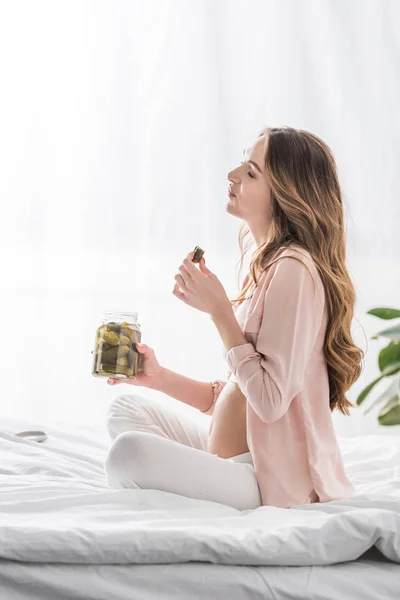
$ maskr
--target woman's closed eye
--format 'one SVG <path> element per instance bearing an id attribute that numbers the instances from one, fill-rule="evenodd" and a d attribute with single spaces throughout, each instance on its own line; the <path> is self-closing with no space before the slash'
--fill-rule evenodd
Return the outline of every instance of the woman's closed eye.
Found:
<path id="1" fill-rule="evenodd" d="M 252 174 L 250 170 L 247 174 L 250 176 L 248 177 L 255 178 L 253 174 Z M 241 164 L 244 164 L 242 161 Z"/>

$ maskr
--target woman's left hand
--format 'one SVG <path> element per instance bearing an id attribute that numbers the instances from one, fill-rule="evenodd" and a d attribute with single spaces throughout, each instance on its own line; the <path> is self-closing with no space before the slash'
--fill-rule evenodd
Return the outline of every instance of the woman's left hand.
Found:
<path id="1" fill-rule="evenodd" d="M 195 254 L 192 250 L 187 256 L 179 268 L 180 274 L 175 275 L 176 282 L 172 293 L 178 298 L 188 305 L 203 312 L 213 315 L 228 307 L 232 309 L 231 303 L 218 277 L 205 266 L 205 260 L 203 256 L 199 263 L 199 270 L 191 260 Z"/>

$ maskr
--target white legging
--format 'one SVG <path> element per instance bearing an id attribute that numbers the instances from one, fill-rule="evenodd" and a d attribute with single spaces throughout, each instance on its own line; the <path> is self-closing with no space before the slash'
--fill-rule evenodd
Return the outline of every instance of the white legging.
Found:
<path id="1" fill-rule="evenodd" d="M 206 423 L 199 419 L 178 413 L 158 399 L 152 399 L 133 394 L 122 394 L 111 403 L 107 418 L 107 428 L 112 441 L 104 466 L 108 484 L 113 488 L 136 488 L 161 490 L 192 498 L 217 502 L 241 510 L 253 509 L 262 505 L 261 498 L 250 452 L 238 455 L 227 459 L 207 452 L 207 444 L 210 416 Z"/>

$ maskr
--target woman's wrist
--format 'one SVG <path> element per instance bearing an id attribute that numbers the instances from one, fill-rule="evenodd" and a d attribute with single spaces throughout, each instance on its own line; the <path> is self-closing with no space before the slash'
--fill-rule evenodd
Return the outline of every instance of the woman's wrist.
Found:
<path id="1" fill-rule="evenodd" d="M 163 367 L 160 366 L 159 370 L 156 375 L 155 377 L 154 384 L 152 389 L 162 392 L 164 391 L 163 388 L 165 383 L 166 377 L 166 372 L 167 370 Z"/>
<path id="2" fill-rule="evenodd" d="M 203 382 L 192 379 L 163 367 L 161 367 L 155 379 L 153 389 L 161 392 L 173 398 L 191 406 L 201 411 L 206 410 L 210 405 L 213 399 L 213 391 L 210 382 Z"/>

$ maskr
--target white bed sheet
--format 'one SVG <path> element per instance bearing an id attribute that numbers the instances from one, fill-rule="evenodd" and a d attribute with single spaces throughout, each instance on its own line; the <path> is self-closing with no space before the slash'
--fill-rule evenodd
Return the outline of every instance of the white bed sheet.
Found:
<path id="1" fill-rule="evenodd" d="M 32 422 L 6 416 L 0 420 L 0 590 L 6 600 L 82 598 L 182 598 L 219 597 L 229 593 L 232 598 L 364 598 L 399 598 L 400 587 L 400 437 L 370 435 L 339 439 L 348 475 L 357 489 L 357 497 L 348 500 L 305 506 L 289 510 L 267 507 L 242 512 L 213 502 L 195 500 L 156 490 L 110 490 L 105 479 L 103 463 L 110 441 L 105 429 L 100 431 L 85 425 L 73 426 L 57 422 Z M 25 429 L 44 429 L 50 437 L 44 443 L 38 443 L 16 438 L 12 434 Z"/>

